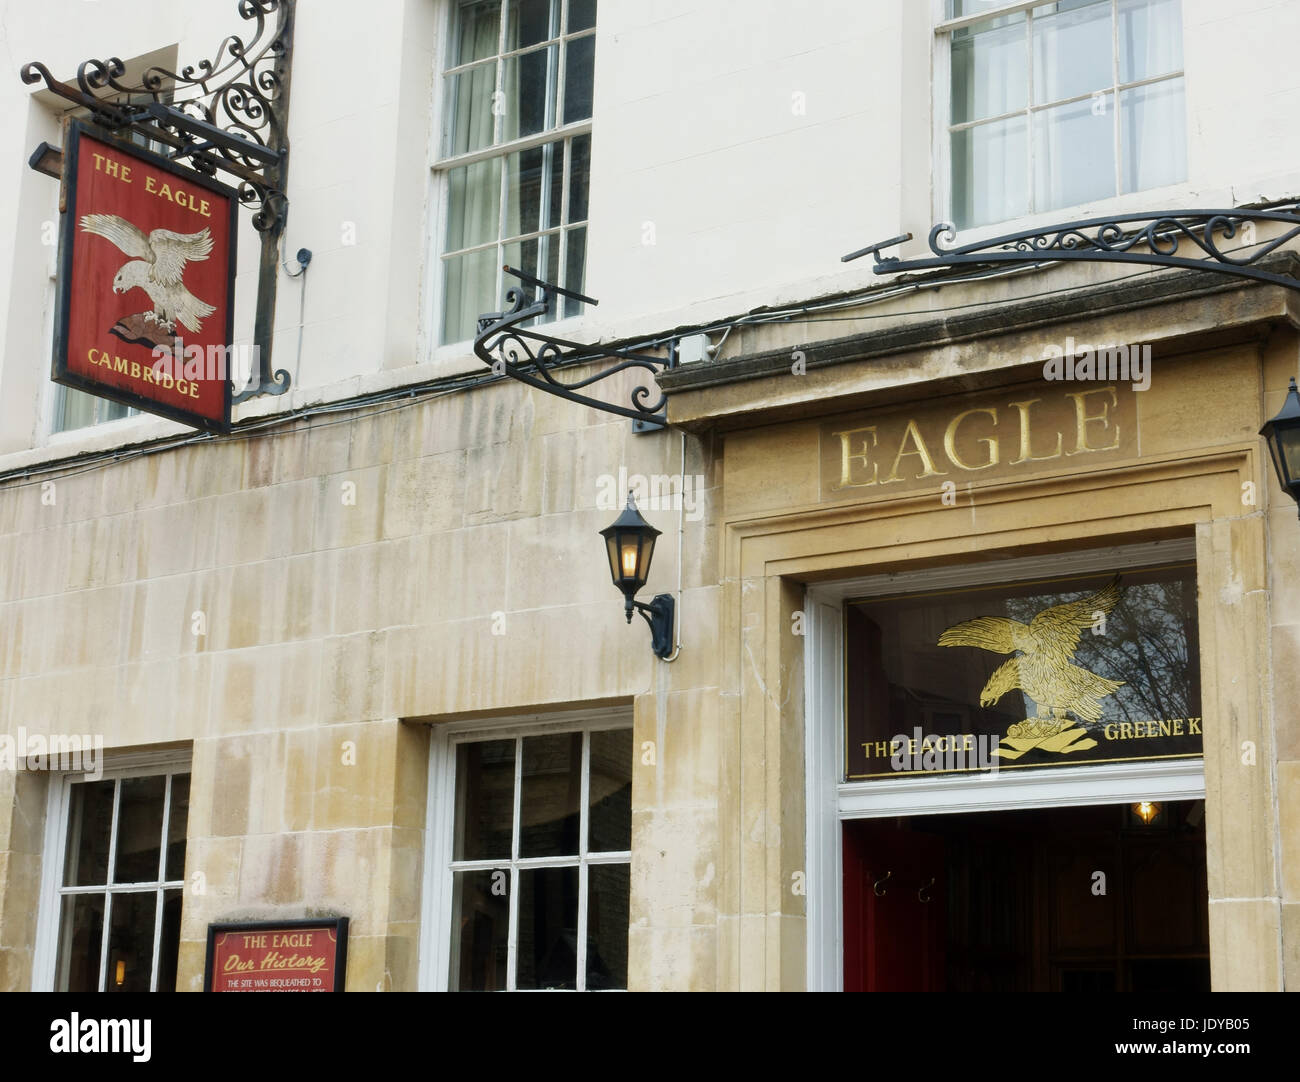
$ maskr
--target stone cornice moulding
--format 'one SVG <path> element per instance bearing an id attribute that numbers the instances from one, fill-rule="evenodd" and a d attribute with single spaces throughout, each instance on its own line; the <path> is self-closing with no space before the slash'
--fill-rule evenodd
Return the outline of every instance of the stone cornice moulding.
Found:
<path id="1" fill-rule="evenodd" d="M 1187 305 L 1190 317 L 1179 320 L 1177 330 L 1155 326 L 1142 342 L 1173 342 L 1217 334 L 1224 344 L 1243 339 L 1242 328 L 1268 327 L 1282 322 L 1300 331 L 1300 298 L 1281 286 L 1228 277 L 1216 272 L 1172 270 L 1116 281 L 1085 285 L 1044 297 L 996 302 L 978 310 L 934 318 L 898 316 L 899 324 L 879 331 L 820 341 L 793 338 L 790 346 L 721 360 L 687 363 L 657 378 L 668 399 L 669 422 L 695 432 L 719 425 L 752 424 L 755 408 L 773 413 L 761 423 L 798 416 L 839 412 L 849 408 L 810 379 L 811 374 L 861 362 L 979 342 L 991 342 L 1040 329 L 1059 328 L 1053 336 L 1063 341 L 1067 333 L 1084 342 L 1087 334 L 1074 334 L 1084 323 L 1172 304 Z M 790 394 L 778 403 L 733 402 L 716 409 L 702 390 L 773 378 L 789 382 Z M 1226 321 L 1212 306 L 1188 303 L 1236 292 L 1247 293 L 1232 319 Z M 1300 255 L 1288 250 L 1260 263 L 1270 271 L 1300 273 Z M 913 396 L 954 377 L 921 375 L 917 380 L 903 381 Z M 791 349 L 802 351 L 808 376 L 791 376 Z M 1023 366 L 1025 359 L 1018 355 L 1012 364 L 990 366 L 989 372 Z"/>

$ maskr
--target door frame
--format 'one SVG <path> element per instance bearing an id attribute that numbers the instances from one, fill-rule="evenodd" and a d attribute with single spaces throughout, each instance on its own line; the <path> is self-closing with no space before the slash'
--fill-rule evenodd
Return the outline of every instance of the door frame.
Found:
<path id="1" fill-rule="evenodd" d="M 810 586 L 806 591 L 805 716 L 807 923 L 807 989 L 839 992 L 843 986 L 842 821 L 854 819 L 1133 802 L 1144 798 L 1168 801 L 1205 798 L 1204 758 L 986 773 L 843 782 L 844 664 L 843 612 L 846 599 L 968 586 L 984 583 L 1106 571 L 1155 563 L 1196 561 L 1196 538 L 1189 537 L 875 575 Z"/>

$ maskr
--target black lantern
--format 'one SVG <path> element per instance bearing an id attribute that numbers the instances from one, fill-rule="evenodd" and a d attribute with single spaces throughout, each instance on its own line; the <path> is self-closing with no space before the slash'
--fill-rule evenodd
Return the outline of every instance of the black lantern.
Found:
<path id="1" fill-rule="evenodd" d="M 673 596 L 666 594 L 658 595 L 648 604 L 637 601 L 634 594 L 645 585 L 648 578 L 656 540 L 660 532 L 641 517 L 630 492 L 627 506 L 615 522 L 599 532 L 605 539 L 612 580 L 625 596 L 627 622 L 631 623 L 634 610 L 639 611 L 651 626 L 653 653 L 664 659 L 672 652 L 673 619 L 675 606 Z"/>
<path id="2" fill-rule="evenodd" d="M 1300 505 L 1300 395 L 1297 391 L 1296 379 L 1291 378 L 1288 394 L 1281 411 L 1261 428 L 1260 434 L 1266 438 L 1278 477 L 1283 489 Z"/>

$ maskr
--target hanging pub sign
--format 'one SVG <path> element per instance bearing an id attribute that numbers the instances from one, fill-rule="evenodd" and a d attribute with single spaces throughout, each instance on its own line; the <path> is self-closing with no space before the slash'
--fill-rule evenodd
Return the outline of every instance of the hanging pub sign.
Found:
<path id="1" fill-rule="evenodd" d="M 1128 571 L 856 601 L 846 605 L 845 778 L 851 780 L 935 773 L 975 772 L 1201 756 L 1202 735 L 1195 565 L 1190 563 Z"/>
<path id="2" fill-rule="evenodd" d="M 58 383 L 209 431 L 228 432 L 230 428 L 234 281 L 238 199 L 234 190 L 139 147 L 127 144 L 81 120 L 69 121 L 64 164 L 64 207 L 60 245 L 53 378 Z"/>
<path id="3" fill-rule="evenodd" d="M 209 925 L 208 932 L 204 990 L 211 992 L 343 992 L 345 981 L 348 917 L 326 919 L 273 922 L 222 923 Z"/>

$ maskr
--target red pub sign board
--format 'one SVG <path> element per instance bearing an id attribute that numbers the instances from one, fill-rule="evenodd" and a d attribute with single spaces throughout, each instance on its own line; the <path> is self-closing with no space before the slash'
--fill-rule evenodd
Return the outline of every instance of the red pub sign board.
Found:
<path id="1" fill-rule="evenodd" d="M 54 381 L 210 431 L 227 432 L 230 424 L 234 278 L 238 199 L 234 190 L 75 119 L 69 123 L 64 165 L 65 203 L 62 226 L 53 375 Z"/>
<path id="2" fill-rule="evenodd" d="M 344 990 L 348 918 L 344 917 L 321 920 L 217 924 L 209 925 L 204 991 L 221 992 L 327 992 Z"/>

